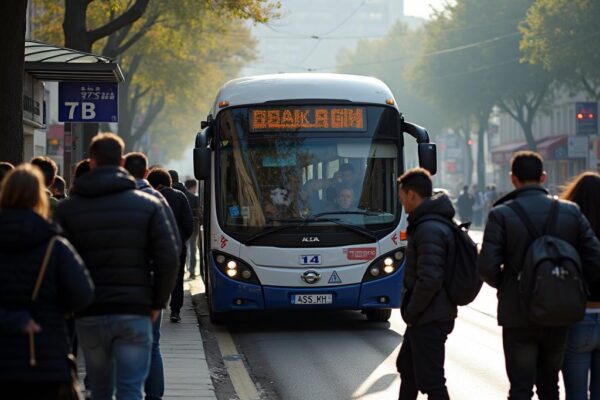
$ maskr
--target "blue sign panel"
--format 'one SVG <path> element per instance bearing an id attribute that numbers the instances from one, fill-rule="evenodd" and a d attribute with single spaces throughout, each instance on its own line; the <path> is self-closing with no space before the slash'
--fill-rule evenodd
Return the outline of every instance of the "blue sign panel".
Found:
<path id="1" fill-rule="evenodd" d="M 109 83 L 87 83 L 59 82 L 59 122 L 118 122 L 118 85 Z"/>

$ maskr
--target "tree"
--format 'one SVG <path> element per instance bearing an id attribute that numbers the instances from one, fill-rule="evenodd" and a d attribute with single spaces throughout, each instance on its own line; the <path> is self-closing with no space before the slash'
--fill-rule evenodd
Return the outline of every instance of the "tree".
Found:
<path id="1" fill-rule="evenodd" d="M 593 99 L 600 100 L 600 31 L 597 24 L 600 19 L 600 2 L 593 0 L 537 0 L 528 11 L 526 20 L 521 24 L 521 31 L 523 35 L 521 42 L 521 49 L 524 53 L 524 57 L 529 63 L 541 65 L 547 70 L 556 73 L 562 77 L 563 82 L 572 83 L 586 91 Z"/>
<path id="2" fill-rule="evenodd" d="M 408 72 L 412 87 L 435 104 L 445 113 L 448 127 L 453 125 L 465 144 L 470 143 L 472 132 L 475 126 L 478 138 L 477 159 L 477 181 L 480 189 L 485 188 L 485 154 L 484 141 L 488 126 L 488 119 L 495 101 L 494 93 L 489 81 L 491 71 L 480 68 L 487 63 L 480 47 L 470 45 L 489 34 L 489 28 L 486 24 L 474 23 L 466 4 L 461 3 L 436 13 L 433 19 L 424 26 L 424 41 L 420 53 L 415 56 Z M 473 171 L 473 158 L 470 149 L 467 153 L 468 172 Z M 472 179 L 468 173 L 465 178 L 468 185 Z"/>
<path id="3" fill-rule="evenodd" d="M 340 52 L 337 61 L 337 72 L 377 77 L 386 83 L 395 95 L 398 106 L 407 120 L 425 126 L 433 136 L 442 129 L 444 120 L 439 109 L 423 98 L 415 95 L 408 78 L 404 75 L 410 58 L 418 54 L 423 38 L 422 31 L 411 31 L 406 24 L 398 22 L 383 39 L 371 40 L 360 40 L 355 49 L 345 49 Z"/>
<path id="4" fill-rule="evenodd" d="M 0 42 L 3 55 L 0 64 L 0 88 L 0 120 L 1 124 L 0 135 L 0 161 L 8 161 L 16 164 L 23 161 L 23 110 L 22 106 L 23 90 L 23 72 L 27 0 L 5 0 L 0 2 L 0 14 L 4 17 L 0 29 Z"/>
<path id="5" fill-rule="evenodd" d="M 170 2 L 159 2 L 114 0 L 106 2 L 98 2 L 83 0 L 65 0 L 65 10 L 62 33 L 66 45 L 85 51 L 95 50 L 106 56 L 117 58 L 122 66 L 126 80 L 120 87 L 119 104 L 119 133 L 124 139 L 128 149 L 132 149 L 154 122 L 167 103 L 166 89 L 174 90 L 182 86 L 175 85 L 190 77 L 192 71 L 184 65 L 194 56 L 181 52 L 194 39 L 196 48 L 198 43 L 214 41 L 214 39 L 206 39 L 205 35 L 223 33 L 241 19 L 251 19 L 256 22 L 264 22 L 276 15 L 278 3 L 265 0 L 244 0 L 233 2 L 215 2 L 207 0 L 179 0 L 176 6 Z M 42 16 L 42 20 L 48 22 L 45 35 L 49 37 L 60 36 L 55 23 L 57 15 L 56 0 L 36 0 L 44 3 L 49 12 Z M 241 44 L 248 44 L 248 32 L 244 30 L 242 39 L 237 41 Z M 185 72 L 176 70 L 185 67 Z"/>
<path id="6" fill-rule="evenodd" d="M 478 121 L 480 135 L 487 129 L 487 119 L 493 105 L 497 105 L 520 125 L 529 148 L 533 150 L 537 148 L 532 129 L 534 118 L 552 93 L 550 89 L 555 76 L 538 66 L 520 62 L 521 55 L 519 47 L 520 38 L 518 27 L 534 0 L 509 0 L 500 2 L 493 0 L 458 0 L 455 5 L 448 5 L 428 27 L 439 25 L 438 34 L 431 34 L 431 42 L 423 59 L 417 64 L 416 71 L 421 65 L 426 67 L 422 74 L 422 81 L 437 86 L 430 89 L 440 96 L 440 101 L 476 117 Z M 481 146 L 478 150 L 481 160 L 484 153 Z M 479 164 L 478 171 L 483 173 L 483 165 Z M 428 64 L 438 65 L 429 69 Z"/>

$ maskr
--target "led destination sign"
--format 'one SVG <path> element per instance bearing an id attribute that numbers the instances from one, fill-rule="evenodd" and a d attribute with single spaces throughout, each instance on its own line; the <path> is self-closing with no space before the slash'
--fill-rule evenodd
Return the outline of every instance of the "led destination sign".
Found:
<path id="1" fill-rule="evenodd" d="M 366 131 L 366 109 L 363 107 L 347 107 L 331 106 L 325 107 L 322 106 L 318 107 L 286 107 L 262 109 L 250 109 L 250 131 L 255 132 L 300 130 L 337 131 Z"/>

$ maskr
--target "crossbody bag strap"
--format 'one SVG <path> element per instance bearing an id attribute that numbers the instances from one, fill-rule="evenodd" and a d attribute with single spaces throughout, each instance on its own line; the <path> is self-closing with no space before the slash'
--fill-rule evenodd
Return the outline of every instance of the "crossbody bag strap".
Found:
<path id="1" fill-rule="evenodd" d="M 58 236 L 53 236 L 50 240 L 46 249 L 45 253 L 35 284 L 32 295 L 32 303 L 36 300 L 47 269 L 54 245 L 58 239 Z"/>
<path id="2" fill-rule="evenodd" d="M 506 205 L 510 208 L 516 213 L 518 217 L 525 226 L 531 239 L 534 240 L 540 237 L 541 235 L 537 227 L 533 224 L 531 220 L 522 206 L 515 201 L 514 201 Z"/>
<path id="3" fill-rule="evenodd" d="M 553 235 L 556 231 L 556 226 L 558 218 L 559 210 L 559 201 L 553 198 L 552 202 L 545 228 L 545 234 L 549 235 Z"/>
<path id="4" fill-rule="evenodd" d="M 42 283 L 44 278 L 53 249 L 55 244 L 58 239 L 58 236 L 53 236 L 50 240 L 47 246 L 41 266 L 35 283 L 31 299 L 33 304 L 36 300 Z M 33 368 L 36 364 L 35 343 L 35 338 L 33 333 L 29 333 L 29 363 Z"/>

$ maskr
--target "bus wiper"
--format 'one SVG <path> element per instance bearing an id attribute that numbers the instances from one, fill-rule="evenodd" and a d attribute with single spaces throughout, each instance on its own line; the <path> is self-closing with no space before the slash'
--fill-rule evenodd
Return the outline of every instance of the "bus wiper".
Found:
<path id="1" fill-rule="evenodd" d="M 304 226 L 313 222 L 330 222 L 336 224 L 354 232 L 359 233 L 375 242 L 378 240 L 377 237 L 367 230 L 352 225 L 346 224 L 335 218 L 321 218 L 316 215 L 308 218 L 282 219 L 273 220 L 273 222 L 287 223 L 291 225 L 285 225 L 279 226 L 256 233 L 245 241 L 244 244 L 248 245 L 249 243 L 253 242 L 262 237 L 290 228 L 296 228 Z M 354 213 L 361 213 L 359 212 L 351 212 Z"/>
<path id="2" fill-rule="evenodd" d="M 316 218 L 328 215 L 359 215 L 374 216 L 379 215 L 382 213 L 372 211 L 370 210 L 359 210 L 355 211 L 336 211 L 324 212 L 316 214 L 311 216 L 312 218 Z"/>
<path id="3" fill-rule="evenodd" d="M 308 222 L 308 223 L 313 222 L 330 222 L 336 224 L 354 232 L 359 233 L 371 239 L 371 240 L 375 242 L 379 239 L 377 237 L 367 230 L 353 225 L 343 223 L 339 219 L 329 218 L 323 218 L 318 216 L 319 214 L 315 215 L 304 220 Z"/>
<path id="4" fill-rule="evenodd" d="M 270 229 L 266 229 L 255 234 L 250 237 L 244 241 L 244 244 L 248 245 L 250 243 L 255 241 L 260 238 L 277 232 L 283 230 L 293 227 L 297 227 L 302 226 L 302 224 L 298 224 L 296 225 L 285 225 L 274 227 Z M 285 221 L 287 220 L 277 220 L 277 222 Z M 297 220 L 292 220 L 295 221 Z"/>

